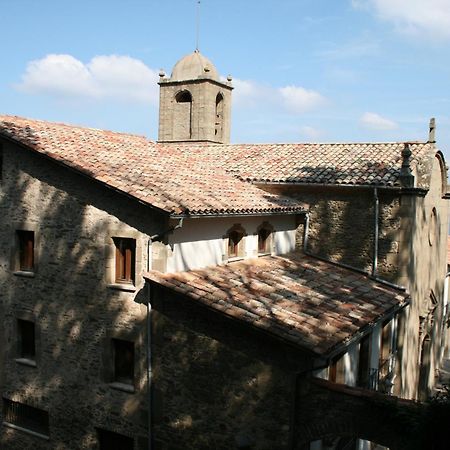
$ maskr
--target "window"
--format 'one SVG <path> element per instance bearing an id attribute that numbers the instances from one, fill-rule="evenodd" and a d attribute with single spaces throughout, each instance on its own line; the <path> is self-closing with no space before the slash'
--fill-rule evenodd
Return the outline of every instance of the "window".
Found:
<path id="1" fill-rule="evenodd" d="M 17 324 L 18 326 L 18 337 L 19 357 L 24 359 L 35 360 L 35 324 L 31 321 L 19 319 Z"/>
<path id="2" fill-rule="evenodd" d="M 113 378 L 114 382 L 126 384 L 130 385 L 134 385 L 134 371 L 135 355 L 134 342 L 120 339 L 113 339 L 113 359 L 114 369 Z"/>
<path id="3" fill-rule="evenodd" d="M 34 243 L 35 245 L 34 233 L 33 231 L 17 230 L 18 250 L 18 269 L 21 271 L 33 271 L 35 262 L 34 259 Z"/>
<path id="4" fill-rule="evenodd" d="M 216 97 L 216 108 L 215 133 L 216 139 L 221 140 L 222 140 L 223 124 L 224 102 L 223 95 L 219 92 Z"/>
<path id="5" fill-rule="evenodd" d="M 116 248 L 115 257 L 115 283 L 123 283 L 134 284 L 135 278 L 135 256 L 136 242 L 134 239 L 126 238 L 114 238 L 114 243 Z"/>
<path id="6" fill-rule="evenodd" d="M 173 135 L 173 139 L 182 141 L 187 140 L 192 138 L 192 96 L 190 92 L 186 90 L 184 90 L 177 93 L 175 97 L 174 112 Z"/>
<path id="7" fill-rule="evenodd" d="M 358 375 L 357 386 L 368 389 L 369 387 L 370 358 L 370 345 L 371 335 L 369 334 L 363 337 L 360 342 L 359 355 L 358 371 Z"/>
<path id="8" fill-rule="evenodd" d="M 244 257 L 245 248 L 244 247 L 244 242 L 245 230 L 239 225 L 234 225 L 227 233 L 227 238 L 228 242 L 227 254 L 228 258 Z"/>
<path id="9" fill-rule="evenodd" d="M 3 398 L 3 419 L 6 425 L 10 425 L 42 435 L 45 437 L 49 437 L 49 417 L 48 412 L 31 406 Z"/>
<path id="10" fill-rule="evenodd" d="M 134 450 L 134 443 L 133 438 L 114 432 L 101 429 L 97 429 L 97 433 L 99 444 L 99 450 Z"/>
<path id="11" fill-rule="evenodd" d="M 272 236 L 273 228 L 266 222 L 258 228 L 258 254 L 268 254 L 272 252 Z"/>
<path id="12" fill-rule="evenodd" d="M 329 368 L 329 373 L 328 380 L 335 383 L 345 384 L 345 372 L 344 359 L 344 355 L 341 355 L 334 358 L 333 359 Z"/>

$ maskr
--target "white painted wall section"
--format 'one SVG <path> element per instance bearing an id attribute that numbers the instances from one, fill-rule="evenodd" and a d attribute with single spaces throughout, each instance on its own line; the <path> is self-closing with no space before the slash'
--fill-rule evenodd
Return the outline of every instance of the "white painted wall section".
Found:
<path id="1" fill-rule="evenodd" d="M 278 216 L 245 217 L 229 218 L 225 217 L 219 218 L 189 219 L 184 220 L 182 228 L 176 230 L 169 236 L 167 264 L 167 272 L 176 272 L 203 268 L 220 264 L 227 262 L 226 255 L 227 251 L 225 237 L 229 229 L 238 224 L 244 228 L 246 233 L 244 240 L 245 251 L 244 258 L 256 257 L 258 240 L 257 233 L 258 227 L 266 221 L 274 228 L 273 238 L 274 242 L 274 254 L 281 255 L 295 250 L 296 219 L 294 215 Z"/>

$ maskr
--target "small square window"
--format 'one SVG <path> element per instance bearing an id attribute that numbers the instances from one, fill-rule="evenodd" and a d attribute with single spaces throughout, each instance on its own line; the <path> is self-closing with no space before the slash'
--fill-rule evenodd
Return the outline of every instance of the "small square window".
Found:
<path id="1" fill-rule="evenodd" d="M 35 324 L 31 321 L 19 319 L 17 324 L 18 326 L 18 337 L 19 357 L 25 359 L 34 360 L 36 355 L 35 348 Z"/>
<path id="2" fill-rule="evenodd" d="M 125 238 L 114 238 L 115 250 L 115 282 L 118 283 L 134 284 L 135 278 L 135 265 L 136 243 L 135 239 Z"/>
<path id="3" fill-rule="evenodd" d="M 21 271 L 34 271 L 35 259 L 34 255 L 35 239 L 33 231 L 17 230 L 18 250 L 18 269 Z"/>
<path id="4" fill-rule="evenodd" d="M 47 437 L 49 436 L 49 417 L 48 412 L 31 406 L 3 398 L 3 419 L 5 423 L 25 430 L 29 430 Z"/>
<path id="5" fill-rule="evenodd" d="M 133 438 L 121 434 L 106 430 L 101 429 L 97 429 L 97 433 L 99 444 L 99 450 L 134 450 L 134 442 Z"/>
<path id="6" fill-rule="evenodd" d="M 134 373 L 135 353 L 134 342 L 120 339 L 113 339 L 113 362 L 114 366 L 113 381 L 119 383 L 134 385 Z"/>

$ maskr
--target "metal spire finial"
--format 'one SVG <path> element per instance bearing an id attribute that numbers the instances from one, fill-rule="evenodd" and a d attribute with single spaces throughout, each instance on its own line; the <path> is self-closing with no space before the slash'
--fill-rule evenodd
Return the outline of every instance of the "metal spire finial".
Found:
<path id="1" fill-rule="evenodd" d="M 196 50 L 198 53 L 199 49 L 199 40 L 200 22 L 200 0 L 198 0 L 197 3 L 197 14 L 196 33 Z"/>

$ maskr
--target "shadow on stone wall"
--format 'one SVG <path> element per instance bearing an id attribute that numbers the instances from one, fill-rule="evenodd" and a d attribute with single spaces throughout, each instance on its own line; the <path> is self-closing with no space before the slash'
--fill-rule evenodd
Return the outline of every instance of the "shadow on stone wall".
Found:
<path id="1" fill-rule="evenodd" d="M 3 327 L 1 338 L 1 386 L 2 396 L 49 411 L 51 443 L 58 442 L 58 449 L 96 448 L 95 426 L 128 435 L 147 437 L 145 309 L 139 304 L 145 302 L 143 289 L 128 293 L 108 288 L 105 277 L 108 233 L 122 220 L 147 236 L 162 231 L 166 220 L 147 208 L 109 190 L 83 176 L 18 146 L 7 143 L 4 147 L 3 176 L 0 199 L 0 236 L 1 266 L 0 319 Z M 112 363 L 104 355 L 111 355 L 111 338 L 120 332 L 136 342 L 136 395 L 110 389 Z M 25 277 L 13 274 L 9 255 L 14 251 L 17 229 L 34 229 L 36 238 L 35 248 L 36 264 L 34 277 Z M 16 362 L 18 351 L 17 319 L 25 317 L 34 319 L 36 331 L 36 367 L 29 367 Z M 47 443 L 23 433 L 3 427 L 0 446 L 6 450 L 20 448 L 50 448 Z"/>

